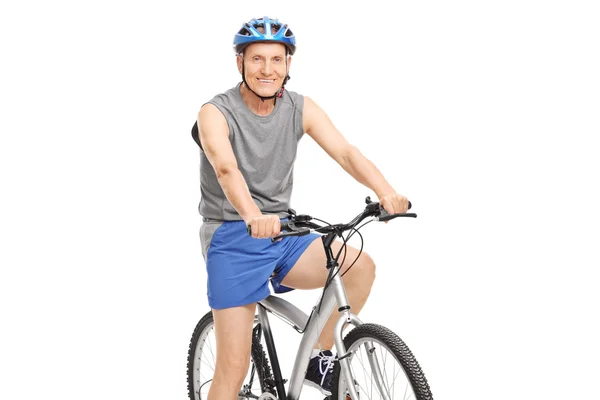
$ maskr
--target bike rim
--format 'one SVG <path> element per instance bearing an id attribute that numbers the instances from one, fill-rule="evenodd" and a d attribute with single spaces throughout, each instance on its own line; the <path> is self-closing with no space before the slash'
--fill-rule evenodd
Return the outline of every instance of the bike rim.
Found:
<path id="1" fill-rule="evenodd" d="M 216 342 L 214 332 L 214 323 L 211 322 L 203 331 L 196 344 L 196 348 L 194 353 L 193 372 L 193 384 L 195 400 L 204 400 L 208 398 L 208 392 L 210 387 L 210 383 L 214 375 L 216 355 Z"/>
<path id="2" fill-rule="evenodd" d="M 416 400 L 416 396 L 407 374 L 399 361 L 391 350 L 382 342 L 373 338 L 361 338 L 354 342 L 347 351 L 350 355 L 349 361 L 357 392 L 360 400 Z M 338 400 L 346 400 L 351 398 L 347 396 L 346 382 L 341 371 L 341 376 Z M 369 360 L 369 348 L 373 348 L 374 359 Z M 373 368 L 372 364 L 378 366 L 380 374 L 376 373 L 377 368 Z M 381 379 L 376 378 L 381 375 Z M 373 362 L 376 358 L 377 363 Z M 378 381 L 382 382 L 381 386 Z"/>

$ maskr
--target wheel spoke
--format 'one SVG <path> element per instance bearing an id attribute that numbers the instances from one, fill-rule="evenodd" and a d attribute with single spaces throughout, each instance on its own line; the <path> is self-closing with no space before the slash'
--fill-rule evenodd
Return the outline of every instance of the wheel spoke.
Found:
<path id="1" fill-rule="evenodd" d="M 190 396 L 195 400 L 206 400 L 207 394 L 216 369 L 216 354 L 215 350 L 218 350 L 212 320 L 206 320 L 205 324 L 201 328 L 197 327 L 201 331 L 195 331 L 190 348 L 189 358 L 191 363 L 188 367 L 188 381 L 190 385 Z M 258 399 L 262 393 L 261 386 L 261 379 L 272 379 L 272 375 L 268 364 L 268 359 L 264 357 L 264 352 L 261 344 L 257 343 L 252 346 L 253 361 L 249 366 L 246 376 L 244 379 L 245 385 L 239 390 L 238 397 L 241 399 Z M 253 356 L 257 357 L 256 361 Z"/>
<path id="2" fill-rule="evenodd" d="M 383 364 L 382 381 L 383 388 L 382 389 L 388 394 L 388 398 L 391 395 L 390 390 L 389 379 L 387 379 L 387 375 L 386 371 L 387 361 L 386 363 L 388 353 L 386 350 L 385 357 L 382 355 L 381 359 L 383 360 Z M 380 348 L 380 353 L 382 353 L 384 348 Z M 386 380 L 387 382 L 387 388 L 386 385 Z"/>
<path id="3" fill-rule="evenodd" d="M 360 358 L 359 363 L 360 361 L 363 367 L 363 374 L 365 378 L 365 382 L 367 382 L 367 378 L 366 369 L 365 369 L 362 357 L 362 351 L 360 349 L 362 348 L 359 348 L 358 352 L 360 356 Z M 372 394 L 372 389 L 371 392 Z"/>
<path id="4" fill-rule="evenodd" d="M 208 337 L 207 339 L 208 345 L 208 349 L 210 352 L 212 357 L 211 359 L 213 360 L 213 364 L 215 367 L 216 369 L 216 356 L 215 356 L 212 348 L 210 339 Z M 212 338 L 212 335 L 209 337 Z M 214 372 L 214 367 L 213 370 Z"/>
<path id="5" fill-rule="evenodd" d="M 395 389 L 395 385 L 393 385 L 392 388 L 392 398 L 394 398 Z M 395 371 L 396 365 L 394 362 L 394 368 L 393 375 L 395 375 Z M 394 384 L 395 382 L 395 378 L 393 382 Z"/>
<path id="6" fill-rule="evenodd" d="M 369 399 L 379 399 L 394 400 L 398 391 L 397 400 L 413 400 L 417 398 L 425 400 L 431 400 L 431 395 L 427 388 L 419 388 L 420 392 L 416 392 L 411 383 L 411 379 L 422 379 L 426 381 L 420 370 L 408 372 L 402 366 L 406 364 L 411 365 L 416 362 L 412 354 L 402 351 L 406 346 L 401 340 L 383 327 L 369 324 L 365 326 L 360 326 L 351 331 L 345 339 L 348 352 L 352 354 L 349 359 L 349 363 L 354 381 L 353 385 L 362 400 Z M 345 380 L 344 372 L 340 370 L 339 380 L 345 384 L 340 389 L 350 387 Z M 344 399 L 347 391 L 337 393 L 337 400 Z"/>
<path id="7" fill-rule="evenodd" d="M 371 398 L 373 395 L 373 387 L 375 387 L 377 394 L 381 397 L 383 397 L 379 390 L 379 389 L 376 384 L 374 384 L 372 376 L 373 372 L 370 367 L 369 370 L 371 374 L 371 379 L 367 379 L 367 369 L 364 362 L 363 361 L 362 353 L 359 347 L 358 353 L 359 352 L 361 356 L 357 359 L 361 365 L 363 370 L 363 374 L 365 377 L 365 381 L 370 381 L 370 392 Z M 368 351 L 365 344 L 365 346 L 360 347 L 364 349 L 365 353 Z"/>
<path id="8" fill-rule="evenodd" d="M 363 388 L 363 386 L 359 384 L 358 385 L 359 389 L 362 389 L 362 392 L 360 393 L 365 393 L 365 396 L 367 392 L 365 388 Z M 370 400 L 373 398 L 367 395 L 368 399 L 369 400 Z"/>
<path id="9" fill-rule="evenodd" d="M 408 397 L 406 397 L 406 396 L 409 386 L 407 385 L 406 384 L 405 391 L 403 399 L 406 400 L 410 399 L 414 393 L 410 393 Z"/>
<path id="10" fill-rule="evenodd" d="M 370 384 L 370 392 L 369 392 L 371 396 L 369 397 L 372 397 L 372 393 L 373 385 L 372 379 L 369 380 L 367 377 L 367 373 L 362 354 L 361 348 L 363 348 L 361 345 L 357 351 L 359 352 L 360 356 L 360 358 L 357 358 L 362 367 L 364 378 L 365 376 L 365 382 L 369 382 Z M 366 349 L 365 347 L 365 351 L 366 353 Z M 354 376 L 354 372 L 352 375 Z"/>

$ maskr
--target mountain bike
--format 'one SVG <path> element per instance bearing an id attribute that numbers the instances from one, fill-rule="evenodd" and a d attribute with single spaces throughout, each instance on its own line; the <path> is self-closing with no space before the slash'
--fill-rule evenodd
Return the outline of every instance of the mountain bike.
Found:
<path id="1" fill-rule="evenodd" d="M 334 340 L 338 356 L 334 365 L 332 395 L 325 398 L 331 400 L 404 399 L 433 400 L 429 385 L 415 357 L 399 336 L 381 325 L 363 322 L 351 313 L 342 278 L 341 267 L 345 258 L 345 245 L 355 233 L 362 237 L 359 231 L 364 225 L 374 221 L 388 221 L 400 217 L 416 217 L 416 213 L 389 214 L 376 202 L 367 197 L 365 209 L 347 224 L 330 224 L 308 215 L 297 215 L 294 210 L 288 210 L 289 218 L 281 221 L 282 232 L 270 240 L 275 241 L 287 236 L 299 236 L 314 232 L 320 233 L 327 259 L 328 278 L 319 298 L 309 316 L 286 300 L 272 295 L 258 302 L 252 335 L 251 361 L 245 381 L 238 394 L 238 399 L 281 400 L 299 400 L 312 351 L 318 341 L 322 329 L 337 304 L 341 316 L 335 327 Z M 188 392 L 190 400 L 206 400 L 214 371 L 216 346 L 212 313 L 208 311 L 196 325 L 189 347 L 187 365 Z M 283 378 L 268 315 L 277 316 L 302 335 L 289 380 Z M 334 255 L 331 246 L 337 237 L 343 239 L 343 247 Z M 352 328 L 343 339 L 343 333 L 345 328 Z M 263 341 L 268 349 L 266 353 L 263 347 Z M 338 263 L 343 252 L 344 258 Z"/>

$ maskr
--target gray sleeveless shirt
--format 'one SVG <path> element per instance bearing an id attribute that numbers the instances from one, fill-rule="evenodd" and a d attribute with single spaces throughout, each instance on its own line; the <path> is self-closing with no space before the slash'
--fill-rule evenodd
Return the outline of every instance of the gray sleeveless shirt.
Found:
<path id="1" fill-rule="evenodd" d="M 277 99 L 273 112 L 267 116 L 258 116 L 251 112 L 242 100 L 239 83 L 236 87 L 216 96 L 208 102 L 217 107 L 224 116 L 229 127 L 229 137 L 239 168 L 246 182 L 252 197 L 262 213 L 278 214 L 283 217 L 290 206 L 293 182 L 293 169 L 298 143 L 303 134 L 302 114 L 304 102 L 304 97 L 296 93 L 285 90 L 282 97 Z M 207 219 L 220 220 L 241 220 L 242 218 L 227 199 L 217 179 L 214 169 L 201 148 L 200 153 L 200 178 L 201 198 L 199 206 L 199 213 Z M 200 144 L 197 138 L 197 125 L 193 131 L 194 139 Z"/>

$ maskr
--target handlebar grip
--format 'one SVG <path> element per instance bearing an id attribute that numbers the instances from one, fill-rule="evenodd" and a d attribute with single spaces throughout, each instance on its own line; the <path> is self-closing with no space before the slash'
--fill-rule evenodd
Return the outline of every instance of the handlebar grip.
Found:
<path id="1" fill-rule="evenodd" d="M 414 213 L 409 213 L 391 214 L 387 214 L 387 213 L 384 215 L 380 215 L 378 218 L 379 221 L 384 222 L 388 221 L 395 218 L 401 217 L 405 217 L 416 218 L 418 214 Z"/>
<path id="2" fill-rule="evenodd" d="M 390 214 L 386 212 L 384 211 L 386 210 L 382 210 L 382 212 L 380 216 L 378 218 L 379 221 L 384 222 L 388 221 L 394 218 L 395 218 L 395 216 L 394 214 Z"/>
<path id="3" fill-rule="evenodd" d="M 292 230 L 289 225 L 293 222 L 290 220 L 280 221 L 281 231 L 288 231 Z M 247 231 L 250 236 L 252 235 L 252 232 L 251 225 L 247 225 L 246 227 Z"/>
<path id="4" fill-rule="evenodd" d="M 305 227 L 304 228 L 300 228 L 296 230 L 291 230 L 287 232 L 282 232 L 279 234 L 271 238 L 271 241 L 274 242 L 278 240 L 287 236 L 302 236 L 307 235 L 310 233 L 310 229 Z"/>
<path id="5" fill-rule="evenodd" d="M 379 221 L 385 222 L 400 216 L 412 217 L 416 217 L 416 214 L 412 213 L 408 213 L 390 214 L 381 207 L 380 212 L 380 214 L 378 218 Z M 412 204 L 409 200 L 408 205 L 408 209 L 412 208 Z"/>

